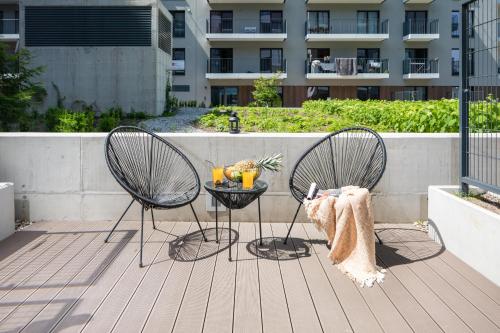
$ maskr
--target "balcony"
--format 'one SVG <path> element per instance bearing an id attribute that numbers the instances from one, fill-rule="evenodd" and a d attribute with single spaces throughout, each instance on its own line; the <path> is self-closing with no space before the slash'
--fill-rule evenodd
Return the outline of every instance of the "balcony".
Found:
<path id="1" fill-rule="evenodd" d="M 269 23 L 259 22 L 255 20 L 245 20 L 221 19 L 223 20 L 212 21 L 206 20 L 206 27 L 207 30 L 206 39 L 212 42 L 266 42 L 281 42 L 287 39 L 287 29 L 286 21 L 272 22 Z"/>
<path id="2" fill-rule="evenodd" d="M 388 59 L 372 59 L 350 58 L 334 58 L 333 61 L 322 59 L 315 59 L 311 61 L 306 61 L 306 79 L 325 80 L 343 80 L 348 79 L 353 80 L 377 80 L 389 78 L 388 63 Z"/>
<path id="3" fill-rule="evenodd" d="M 439 79 L 439 63 L 438 59 L 411 58 L 403 60 L 403 77 L 405 80 L 418 79 Z"/>
<path id="4" fill-rule="evenodd" d="M 19 39 L 19 19 L 0 19 L 0 40 L 3 41 L 18 41 Z"/>
<path id="5" fill-rule="evenodd" d="M 383 243 L 373 242 L 377 265 L 386 269 L 385 281 L 364 289 L 343 274 L 329 259 L 325 236 L 307 219 L 302 209 L 287 244 L 282 244 L 298 203 L 289 193 L 289 174 L 302 153 L 326 134 L 247 133 L 237 136 L 226 133 L 158 133 L 188 155 L 204 182 L 208 177 L 204 160 L 229 161 L 249 156 L 262 156 L 273 150 L 287 153 L 283 172 L 265 175 L 272 186 L 261 198 L 263 244 L 259 245 L 259 226 L 256 203 L 244 210 L 233 210 L 232 225 L 228 224 L 227 209 L 216 230 L 214 213 L 207 210 L 207 193 L 203 190 L 193 204 L 208 242 L 204 241 L 190 209 L 155 210 L 156 226 L 154 230 L 148 209 L 142 234 L 139 204 L 134 203 L 107 243 L 103 241 L 131 199 L 108 172 L 103 152 L 106 133 L 0 133 L 0 168 L 4 180 L 16 179 L 17 217 L 26 210 L 30 224 L 1 242 L 2 331 L 55 332 L 70 330 L 80 332 L 309 332 L 495 332 L 499 324 L 500 282 L 499 274 L 482 275 L 477 267 L 499 267 L 476 253 L 497 256 L 489 245 L 498 241 L 497 224 L 491 219 L 498 214 L 478 207 L 490 216 L 490 229 L 484 228 L 477 214 L 465 215 L 468 224 L 462 227 L 433 224 L 429 234 L 411 223 L 417 219 L 440 218 L 442 214 L 455 217 L 459 206 L 448 204 L 462 199 L 452 191 L 446 195 L 429 189 L 430 213 L 419 208 L 425 205 L 429 184 L 450 182 L 459 174 L 458 165 L 460 141 L 457 134 L 429 134 L 391 133 L 381 134 L 389 150 L 387 170 L 376 189 L 374 204 L 377 222 L 390 218 L 392 223 L 376 223 L 375 228 Z M 498 139 L 486 133 L 476 135 L 472 142 L 498 147 Z M 454 245 L 465 237 L 460 247 L 477 249 L 464 261 Z M 141 237 L 144 241 L 143 254 L 145 267 L 138 267 Z M 470 238 L 470 232 L 482 232 L 482 238 Z M 229 245 L 233 252 L 232 262 L 228 260 Z M 462 206 L 474 206 L 470 197 Z M 2 208 L 2 218 L 9 213 Z"/>
<path id="6" fill-rule="evenodd" d="M 305 23 L 305 40 L 309 42 L 323 42 L 327 41 L 344 42 L 353 42 L 357 41 L 372 42 L 378 42 L 389 39 L 388 20 L 371 24 L 362 23 L 355 20 L 334 19 L 330 26 L 312 25 L 308 22 Z"/>
<path id="7" fill-rule="evenodd" d="M 439 31 L 439 23 L 438 18 L 429 22 L 428 20 L 408 20 L 403 23 L 403 41 L 408 42 L 427 42 L 438 39 L 440 38 Z"/>
<path id="8" fill-rule="evenodd" d="M 435 0 L 403 0 L 404 4 L 429 4 L 433 2 Z"/>
<path id="9" fill-rule="evenodd" d="M 211 80 L 254 80 L 263 77 L 269 78 L 277 75 L 279 79 L 287 79 L 286 68 L 286 60 L 284 59 L 280 61 L 269 59 L 260 59 L 260 70 L 256 72 L 248 70 L 242 71 L 234 71 L 233 66 L 234 62 L 232 58 L 212 58 L 207 61 L 207 68 L 206 79 Z"/>
<path id="10" fill-rule="evenodd" d="M 384 2 L 386 0 L 306 0 L 307 5 L 308 4 L 349 4 L 351 5 L 356 4 L 354 5 L 361 4 L 380 4 Z"/>
<path id="11" fill-rule="evenodd" d="M 259 4 L 263 5 L 272 4 L 282 4 L 286 1 L 284 0 L 208 0 L 206 1 L 210 4 Z"/>

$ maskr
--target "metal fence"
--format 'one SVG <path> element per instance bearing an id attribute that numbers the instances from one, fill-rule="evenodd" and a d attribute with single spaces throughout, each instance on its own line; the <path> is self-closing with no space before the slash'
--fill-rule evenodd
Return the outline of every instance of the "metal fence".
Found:
<path id="1" fill-rule="evenodd" d="M 460 177 L 463 192 L 468 192 L 470 185 L 500 194 L 500 167 L 499 163 L 500 155 L 500 86 L 499 74 L 500 54 L 498 34 L 498 29 L 500 6 L 496 0 L 470 0 L 464 2 L 462 6 L 461 31 L 461 49 L 460 128 L 461 150 Z"/>

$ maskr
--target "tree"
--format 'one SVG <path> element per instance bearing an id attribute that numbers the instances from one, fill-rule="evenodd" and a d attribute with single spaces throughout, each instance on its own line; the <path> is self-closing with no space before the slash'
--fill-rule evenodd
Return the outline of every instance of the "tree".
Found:
<path id="1" fill-rule="evenodd" d="M 266 78 L 262 77 L 254 81 L 254 90 L 252 93 L 254 101 L 253 104 L 256 106 L 262 106 L 266 107 L 279 106 L 280 100 L 280 96 L 278 90 L 279 83 L 278 74 L 277 74 L 270 78 Z"/>
<path id="2" fill-rule="evenodd" d="M 7 45 L 0 42 L 0 126 L 5 129 L 8 128 L 9 123 L 17 122 L 34 103 L 42 101 L 47 94 L 43 86 L 37 79 L 43 71 L 43 67 L 29 67 L 32 57 L 29 51 L 23 49 L 16 53 L 9 52 Z"/>

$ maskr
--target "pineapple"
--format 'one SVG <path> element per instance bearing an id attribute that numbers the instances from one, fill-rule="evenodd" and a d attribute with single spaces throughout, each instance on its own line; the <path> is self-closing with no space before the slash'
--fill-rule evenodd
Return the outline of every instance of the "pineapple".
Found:
<path id="1" fill-rule="evenodd" d="M 279 171 L 282 165 L 282 154 L 276 154 L 276 155 L 264 157 L 256 161 L 254 160 L 243 160 L 238 162 L 233 166 L 236 171 L 242 172 L 246 170 L 257 168 L 272 171 Z"/>
<path id="2" fill-rule="evenodd" d="M 282 155 L 283 154 L 279 153 L 272 156 L 270 156 L 259 159 L 256 163 L 256 167 L 262 169 L 275 172 L 280 171 L 280 170 L 282 166 Z"/>

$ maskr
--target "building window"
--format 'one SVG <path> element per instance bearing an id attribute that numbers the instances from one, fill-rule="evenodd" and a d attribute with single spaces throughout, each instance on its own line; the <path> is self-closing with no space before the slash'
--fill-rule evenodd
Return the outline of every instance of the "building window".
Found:
<path id="1" fill-rule="evenodd" d="M 458 76 L 460 72 L 460 64 L 459 60 L 460 56 L 459 57 L 460 53 L 458 48 L 453 48 L 451 52 L 451 61 L 452 75 L 454 76 Z"/>
<path id="2" fill-rule="evenodd" d="M 185 49 L 183 48 L 175 48 L 173 49 L 172 60 L 185 60 Z M 174 72 L 173 70 L 173 75 L 178 75 L 180 76 L 185 75 L 185 70 L 175 70 Z"/>
<path id="3" fill-rule="evenodd" d="M 322 33 L 329 33 L 330 31 L 329 15 L 329 11 L 307 11 L 307 33 L 311 34 Z"/>
<path id="4" fill-rule="evenodd" d="M 176 38 L 184 38 L 185 36 L 185 12 L 183 11 L 172 11 L 171 13 L 173 17 L 173 37 Z"/>
<path id="5" fill-rule="evenodd" d="M 378 86 L 368 86 L 364 87 L 357 87 L 357 98 L 362 101 L 376 99 L 380 99 L 380 91 Z"/>
<path id="6" fill-rule="evenodd" d="M 379 33 L 379 11 L 357 11 L 357 33 L 364 33 L 362 34 L 371 33 Z"/>
<path id="7" fill-rule="evenodd" d="M 189 92 L 190 90 L 190 86 L 188 85 L 172 85 L 172 87 L 171 91 L 174 92 Z"/>
<path id="8" fill-rule="evenodd" d="M 427 28 L 427 11 L 405 11 L 404 35 L 411 34 L 424 34 L 428 33 Z"/>
<path id="9" fill-rule="evenodd" d="M 238 87 L 213 86 L 211 89 L 211 100 L 212 106 L 231 106 L 238 105 Z"/>
<path id="10" fill-rule="evenodd" d="M 209 73 L 233 73 L 233 48 L 211 48 L 210 50 L 209 69 L 208 67 Z"/>
<path id="11" fill-rule="evenodd" d="M 454 38 L 459 38 L 460 34 L 459 27 L 460 15 L 459 11 L 452 11 L 451 20 L 451 37 Z"/>
<path id="12" fill-rule="evenodd" d="M 325 100 L 330 98 L 330 88 L 327 86 L 310 86 L 312 87 L 307 87 L 307 93 L 306 95 L 307 99 L 314 100 Z"/>
<path id="13" fill-rule="evenodd" d="M 214 10 L 210 12 L 210 33 L 233 33 L 233 11 L 214 11 Z"/>
<path id="14" fill-rule="evenodd" d="M 427 100 L 427 87 L 423 86 L 418 86 L 410 87 L 412 86 L 408 87 L 405 87 L 405 89 L 394 94 L 394 99 L 398 100 L 415 101 L 423 100 Z"/>
<path id="15" fill-rule="evenodd" d="M 282 11 L 270 11 L 266 10 L 264 11 L 260 11 L 260 33 L 284 33 L 283 15 Z"/>
<path id="16" fill-rule="evenodd" d="M 260 73 L 269 73 L 284 72 L 283 50 L 276 48 L 260 48 Z"/>

